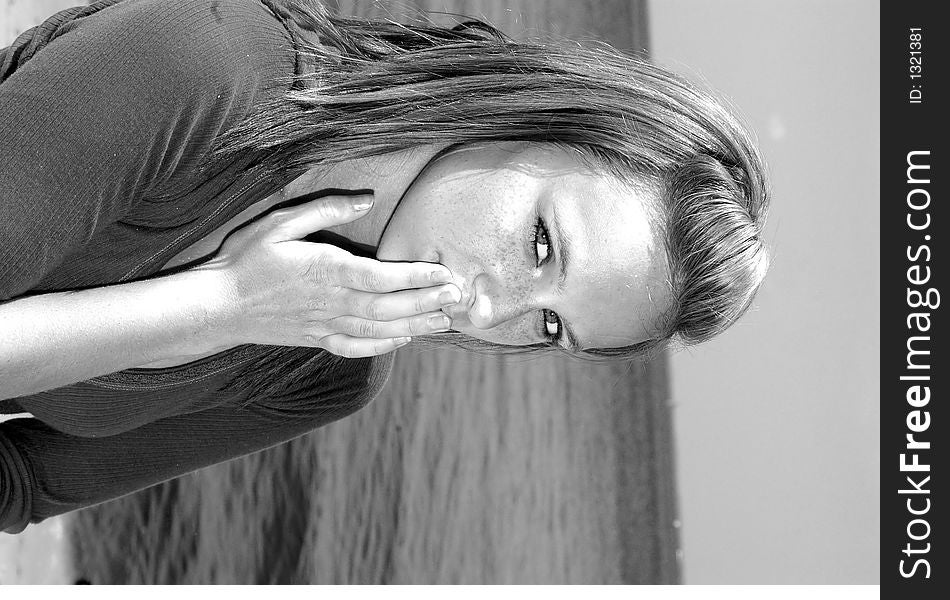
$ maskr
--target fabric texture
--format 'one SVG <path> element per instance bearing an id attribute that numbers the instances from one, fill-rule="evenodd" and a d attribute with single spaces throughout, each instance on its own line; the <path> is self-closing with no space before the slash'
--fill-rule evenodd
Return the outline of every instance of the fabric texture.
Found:
<path id="1" fill-rule="evenodd" d="M 197 168 L 216 137 L 252 114 L 256 105 L 286 91 L 289 77 L 301 69 L 294 49 L 295 25 L 258 0 L 103 0 L 92 5 L 62 11 L 0 51 L 0 302 L 31 294 L 99 286 L 153 277 L 172 256 L 301 174 L 263 175 L 253 168 L 254 156 L 243 157 L 207 172 Z M 194 362 L 165 369 L 130 369 L 26 397 L 0 402 L 0 413 L 31 412 L 35 419 L 16 419 L 0 424 L 0 529 L 14 533 L 47 517 L 111 499 L 215 463 L 282 443 L 351 413 L 368 403 L 386 383 L 393 355 L 349 361 L 317 349 L 243 345 Z M 302 367 L 287 385 L 270 386 L 267 398 L 234 391 L 234 380 L 264 363 L 286 357 Z"/>

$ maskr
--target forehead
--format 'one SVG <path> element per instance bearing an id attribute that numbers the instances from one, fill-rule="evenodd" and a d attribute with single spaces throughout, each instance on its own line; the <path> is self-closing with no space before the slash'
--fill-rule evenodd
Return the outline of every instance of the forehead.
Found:
<path id="1" fill-rule="evenodd" d="M 565 235 L 570 264 L 558 311 L 584 347 L 606 348 L 624 346 L 647 340 L 657 335 L 670 302 L 669 272 L 665 243 L 656 210 L 658 196 L 649 186 L 625 183 L 610 175 L 578 170 L 563 175 L 557 185 L 551 186 L 548 198 L 549 209 Z"/>

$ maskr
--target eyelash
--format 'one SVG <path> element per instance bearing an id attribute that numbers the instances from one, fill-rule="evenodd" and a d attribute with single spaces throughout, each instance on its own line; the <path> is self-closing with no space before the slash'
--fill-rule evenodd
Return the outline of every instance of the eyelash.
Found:
<path id="1" fill-rule="evenodd" d="M 542 218 L 539 215 L 534 228 L 534 234 L 532 240 L 536 263 L 537 267 L 549 260 L 550 256 L 550 236 L 547 228 Z M 542 335 L 552 343 L 556 343 L 560 340 L 562 329 L 562 325 L 559 316 L 555 312 L 548 309 L 542 309 L 540 312 L 541 319 L 540 328 Z M 548 248 L 543 259 L 539 256 L 538 247 L 540 244 Z M 556 333 L 549 333 L 547 324 L 556 325 Z M 553 320 L 548 320 L 549 316 L 553 316 Z"/>

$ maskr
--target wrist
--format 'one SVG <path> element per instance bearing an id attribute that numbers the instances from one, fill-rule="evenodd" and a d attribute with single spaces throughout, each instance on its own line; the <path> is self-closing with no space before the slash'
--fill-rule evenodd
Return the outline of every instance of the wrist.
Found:
<path id="1" fill-rule="evenodd" d="M 222 270 L 213 268 L 203 269 L 201 267 L 178 273 L 180 290 L 180 296 L 184 300 L 180 305 L 187 307 L 186 329 L 183 333 L 183 351 L 192 354 L 203 354 L 221 350 L 248 342 L 239 335 L 241 329 L 237 323 L 242 312 L 232 288 Z"/>

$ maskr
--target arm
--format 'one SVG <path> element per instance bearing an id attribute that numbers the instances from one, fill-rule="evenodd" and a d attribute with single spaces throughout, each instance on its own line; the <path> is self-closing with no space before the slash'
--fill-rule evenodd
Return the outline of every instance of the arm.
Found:
<path id="1" fill-rule="evenodd" d="M 75 21 L 55 17 L 41 27 L 50 41 L 14 70 L 6 60 L 0 90 L 0 398 L 18 396 L 161 359 L 219 349 L 218 343 L 206 337 L 217 318 L 222 296 L 215 294 L 215 277 L 187 273 L 139 283 L 29 297 L 20 297 L 107 225 L 119 220 L 166 182 L 189 176 L 196 158 L 202 156 L 218 133 L 242 120 L 280 72 L 287 72 L 293 55 L 279 48 L 286 42 L 285 31 L 258 2 L 220 4 L 200 1 L 183 3 L 144 0 L 113 5 Z M 8 58 L 20 56 L 25 50 L 3 54 Z"/>
<path id="2" fill-rule="evenodd" d="M 226 291 L 215 271 L 191 270 L 160 278 L 106 287 L 33 296 L 0 305 L 0 399 L 27 395 L 163 359 L 200 354 L 232 346 L 219 333 L 227 330 L 229 300 Z"/>
<path id="3" fill-rule="evenodd" d="M 385 263 L 351 254 L 334 246 L 304 241 L 305 235 L 365 216 L 371 205 L 368 195 L 323 197 L 291 208 L 281 208 L 231 234 L 214 258 L 186 272 L 154 279 L 81 291 L 32 296 L 0 305 L 0 398 L 27 395 L 148 362 L 243 344 L 317 347 L 351 358 L 385 354 L 408 342 L 410 336 L 446 330 L 450 325 L 440 309 L 459 300 L 461 292 L 453 285 L 437 285 L 453 278 L 446 268 L 428 263 Z"/>
<path id="4" fill-rule="evenodd" d="M 358 360 L 343 360 L 325 353 L 308 375 L 309 380 L 296 387 L 305 392 L 289 398 L 258 399 L 249 405 L 246 398 L 212 398 L 207 402 L 218 405 L 195 413 L 173 416 L 109 437 L 79 437 L 62 433 L 34 419 L 19 419 L 0 424 L 0 531 L 19 533 L 27 524 L 83 507 L 110 500 L 200 468 L 252 453 L 285 442 L 352 413 L 370 401 L 384 385 L 392 363 L 389 356 Z M 135 410 L 134 403 L 118 397 L 113 402 L 118 410 Z M 181 390 L 170 390 L 167 394 L 178 394 Z"/>

